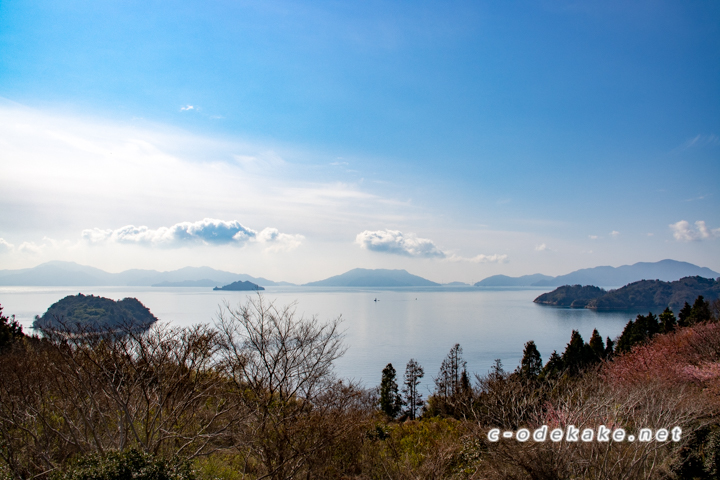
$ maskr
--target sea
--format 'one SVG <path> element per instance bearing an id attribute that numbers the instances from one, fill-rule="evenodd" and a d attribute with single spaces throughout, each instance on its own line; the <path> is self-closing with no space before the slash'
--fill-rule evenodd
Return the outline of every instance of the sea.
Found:
<path id="1" fill-rule="evenodd" d="M 291 287 L 268 287 L 261 293 L 263 300 L 281 307 L 292 304 L 297 317 L 316 317 L 320 323 L 340 317 L 346 353 L 335 362 L 335 375 L 371 388 L 379 384 L 383 367 L 392 362 L 400 380 L 410 358 L 419 362 L 426 373 L 421 387 L 426 395 L 430 393 L 441 362 L 455 344 L 460 344 L 469 374 L 487 375 L 496 359 L 500 359 L 505 370 L 512 371 L 518 366 L 525 342 L 533 339 L 545 362 L 553 351 L 563 352 L 574 329 L 588 342 L 594 328 L 605 338 L 616 339 L 628 321 L 642 311 L 604 312 L 537 305 L 532 300 L 554 287 L 483 287 L 461 286 L 395 288 Z M 161 321 L 176 326 L 187 326 L 200 323 L 212 324 L 223 309 L 238 307 L 259 293 L 217 291 L 207 288 L 147 287 L 0 287 L 0 304 L 5 315 L 14 315 L 26 332 L 30 332 L 34 317 L 42 314 L 54 303 L 68 295 L 91 294 L 117 300 L 128 297 L 138 298 Z"/>

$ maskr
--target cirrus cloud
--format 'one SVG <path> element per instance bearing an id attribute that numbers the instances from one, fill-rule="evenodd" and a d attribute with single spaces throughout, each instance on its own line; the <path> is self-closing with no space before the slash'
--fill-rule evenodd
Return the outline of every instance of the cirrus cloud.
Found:
<path id="1" fill-rule="evenodd" d="M 698 241 L 720 237 L 720 228 L 709 230 L 704 221 L 695 221 L 695 228 L 691 227 L 688 221 L 682 220 L 669 225 L 673 233 L 674 238 L 678 241 L 688 242 L 693 241 Z"/>
<path id="2" fill-rule="evenodd" d="M 168 227 L 161 227 L 154 229 L 144 226 L 129 225 L 116 229 L 102 229 L 96 228 L 83 230 L 81 236 L 87 242 L 94 245 L 108 243 L 133 244 L 154 247 L 163 247 L 174 248 L 191 245 L 233 245 L 242 246 L 250 242 L 273 244 L 272 251 L 291 250 L 299 246 L 304 237 L 300 235 L 292 235 L 281 233 L 276 228 L 267 228 L 259 232 L 244 226 L 237 220 L 228 221 L 206 218 L 200 221 L 192 222 L 181 222 Z"/>

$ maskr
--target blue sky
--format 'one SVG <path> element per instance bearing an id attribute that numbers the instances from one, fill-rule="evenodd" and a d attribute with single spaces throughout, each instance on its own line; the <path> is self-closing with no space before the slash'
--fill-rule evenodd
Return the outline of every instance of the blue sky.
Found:
<path id="1" fill-rule="evenodd" d="M 720 270 L 720 6 L 715 2 L 612 1 L 462 2 L 154 2 L 65 0 L 61 2 L 2 2 L 0 10 L 0 268 L 22 268 L 53 259 L 71 260 L 115 271 L 138 267 L 168 269 L 197 264 L 295 282 L 316 280 L 355 267 L 402 268 L 438 281 L 476 281 L 491 274 L 562 274 L 579 268 L 675 258 Z"/>

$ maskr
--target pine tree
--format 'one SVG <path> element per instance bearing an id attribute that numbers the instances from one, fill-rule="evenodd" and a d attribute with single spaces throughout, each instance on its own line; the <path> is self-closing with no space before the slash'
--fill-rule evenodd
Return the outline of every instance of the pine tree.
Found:
<path id="1" fill-rule="evenodd" d="M 602 338 L 598 333 L 597 329 L 594 329 L 590 341 L 587 343 L 595 356 L 595 361 L 601 360 L 606 357 L 605 343 L 604 345 Z"/>
<path id="2" fill-rule="evenodd" d="M 565 369 L 564 363 L 562 357 L 555 351 L 553 351 L 543 369 L 540 375 L 540 379 L 551 379 L 559 377 Z"/>
<path id="3" fill-rule="evenodd" d="M 606 337 L 605 358 L 609 359 L 613 357 L 615 343 L 609 338 L 611 337 Z"/>
<path id="4" fill-rule="evenodd" d="M 401 412 L 402 400 L 398 392 L 398 386 L 396 380 L 396 371 L 390 362 L 382 371 L 382 377 L 380 387 L 380 409 L 391 418 L 395 418 Z"/>
<path id="5" fill-rule="evenodd" d="M 532 379 L 536 378 L 542 370 L 542 362 L 541 355 L 532 339 L 525 344 L 521 363 L 517 370 L 520 375 L 526 378 Z"/>
<path id="6" fill-rule="evenodd" d="M 710 306 L 709 302 L 704 301 L 704 297 L 702 296 L 698 296 L 693 305 L 691 311 L 691 324 L 694 324 L 708 322 L 712 317 Z"/>
<path id="7" fill-rule="evenodd" d="M 677 324 L 677 320 L 672 310 L 667 306 L 664 311 L 660 314 L 659 319 L 660 326 L 658 331 L 661 333 L 669 333 L 675 330 Z"/>
<path id="8" fill-rule="evenodd" d="M 678 326 L 682 327 L 686 327 L 691 325 L 692 318 L 691 320 L 692 307 L 686 301 L 683 307 L 680 311 L 678 315 Z"/>
<path id="9" fill-rule="evenodd" d="M 22 328 L 16 320 L 14 315 L 7 317 L 2 314 L 3 307 L 0 304 L 0 349 L 10 345 L 15 340 L 24 336 Z"/>
<path id="10" fill-rule="evenodd" d="M 459 386 L 461 373 L 466 367 L 466 363 L 462 358 L 462 348 L 459 344 L 455 344 L 443 361 L 438 375 L 435 379 L 436 389 L 435 395 L 439 396 L 446 399 L 453 397 L 459 390 Z"/>
<path id="11" fill-rule="evenodd" d="M 591 361 L 594 354 L 589 346 L 585 343 L 577 330 L 572 330 L 571 339 L 567 346 L 565 351 L 562 355 L 563 364 L 566 370 L 570 372 L 570 374 L 577 374 L 587 366 Z"/>
<path id="12" fill-rule="evenodd" d="M 404 377 L 404 385 L 402 390 L 403 396 L 403 402 L 406 407 L 406 412 L 410 418 L 414 420 L 416 418 L 417 412 L 422 406 L 424 402 L 422 396 L 418 391 L 418 387 L 420 383 L 420 379 L 424 377 L 424 370 L 415 359 L 411 359 L 406 366 Z"/>

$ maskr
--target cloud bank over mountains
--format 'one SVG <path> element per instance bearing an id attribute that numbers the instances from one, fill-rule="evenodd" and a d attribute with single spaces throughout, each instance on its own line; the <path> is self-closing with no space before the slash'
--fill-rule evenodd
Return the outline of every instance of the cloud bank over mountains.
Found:
<path id="1" fill-rule="evenodd" d="M 160 227 L 156 229 L 151 229 L 146 226 L 139 226 L 129 225 L 116 229 L 101 229 L 97 228 L 82 230 L 81 238 L 92 245 L 110 243 L 133 244 L 154 247 L 176 248 L 193 245 L 235 245 L 241 247 L 249 243 L 256 243 L 269 244 L 270 251 L 289 250 L 297 248 L 302 242 L 303 236 L 297 234 L 293 235 L 279 232 L 276 228 L 266 228 L 259 232 L 244 226 L 237 220 L 228 221 L 206 218 L 200 221 L 192 222 L 181 222 L 168 227 Z"/>
<path id="2" fill-rule="evenodd" d="M 705 221 L 695 221 L 695 228 L 691 227 L 688 221 L 682 220 L 669 225 L 673 233 L 674 238 L 678 241 L 684 242 L 697 241 L 711 239 L 720 237 L 720 228 L 712 229 L 712 230 L 707 227 Z"/>
<path id="3" fill-rule="evenodd" d="M 400 231 L 387 229 L 372 231 L 366 230 L 356 235 L 356 242 L 361 248 L 372 251 L 419 258 L 434 258 L 445 259 L 455 262 L 462 261 L 476 263 L 502 263 L 508 255 L 487 255 L 483 254 L 468 258 L 446 253 L 437 246 L 432 240 L 418 237 L 415 233 L 404 233 Z"/>

